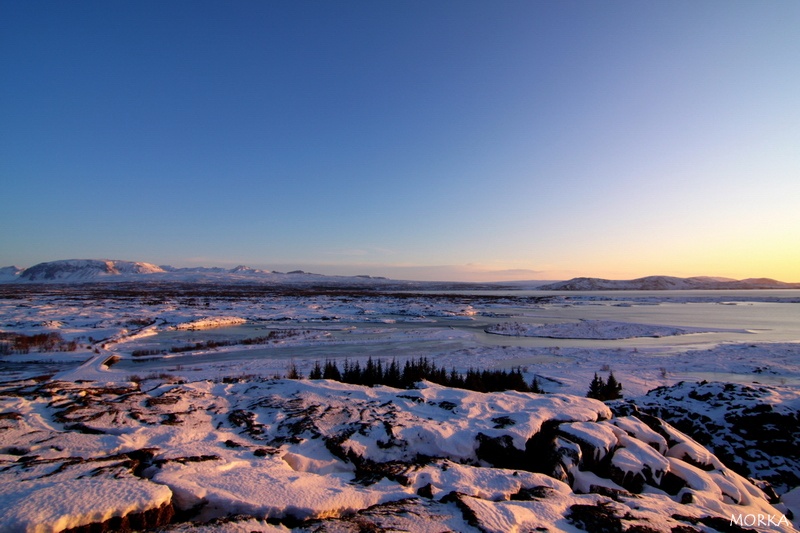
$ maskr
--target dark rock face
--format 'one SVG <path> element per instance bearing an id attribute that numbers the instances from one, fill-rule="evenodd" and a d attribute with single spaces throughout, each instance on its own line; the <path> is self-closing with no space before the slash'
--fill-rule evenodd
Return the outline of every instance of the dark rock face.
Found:
<path id="1" fill-rule="evenodd" d="M 622 522 L 619 517 L 615 515 L 614 510 L 605 505 L 591 505 L 577 504 L 571 506 L 567 515 L 567 520 L 579 528 L 583 530 L 595 533 L 622 533 L 623 529 Z"/>
<path id="2" fill-rule="evenodd" d="M 608 469 L 608 477 L 613 481 L 627 490 L 633 493 L 640 493 L 644 490 L 645 485 L 648 481 L 653 486 L 661 486 L 654 480 L 651 469 L 646 465 L 643 465 L 642 470 L 634 473 L 622 470 L 611 464 Z"/>
<path id="3" fill-rule="evenodd" d="M 506 435 L 498 437 L 490 437 L 480 432 L 477 436 L 478 446 L 476 452 L 478 459 L 484 461 L 498 468 L 507 468 L 511 469 L 515 468 L 528 469 L 528 461 L 525 452 L 514 447 L 513 440 L 510 436 Z"/>
<path id="4" fill-rule="evenodd" d="M 174 509 L 172 503 L 166 503 L 157 508 L 144 511 L 140 513 L 130 513 L 121 517 L 115 517 L 101 523 L 94 523 L 83 526 L 63 530 L 62 533 L 102 533 L 113 532 L 126 533 L 130 532 L 154 529 L 168 525 L 174 516 Z"/>

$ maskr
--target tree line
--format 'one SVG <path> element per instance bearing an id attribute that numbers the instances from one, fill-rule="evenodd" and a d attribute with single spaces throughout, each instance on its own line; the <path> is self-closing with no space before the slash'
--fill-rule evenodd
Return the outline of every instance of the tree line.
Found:
<path id="1" fill-rule="evenodd" d="M 519 367 L 509 370 L 479 370 L 471 368 L 465 373 L 458 372 L 454 367 L 449 371 L 443 366 L 438 366 L 425 356 L 408 360 L 402 365 L 394 359 L 387 363 L 382 360 L 369 357 L 363 366 L 359 361 L 352 362 L 346 359 L 341 370 L 335 361 L 328 359 L 322 365 L 318 360 L 309 374 L 309 379 L 329 379 L 345 383 L 366 386 L 383 385 L 399 388 L 410 388 L 420 381 L 425 380 L 444 386 L 483 392 L 495 392 L 511 390 L 522 392 L 544 393 L 536 377 L 529 384 L 525 379 Z M 302 374 L 293 363 L 286 377 L 292 379 L 303 379 Z"/>
<path id="2" fill-rule="evenodd" d="M 77 342 L 73 340 L 69 341 L 65 341 L 59 333 L 53 332 L 28 335 L 17 333 L 6 333 L 0 333 L 0 355 L 23 354 L 27 354 L 34 349 L 40 352 L 48 352 L 55 351 L 66 352 L 75 351 L 77 348 Z"/>

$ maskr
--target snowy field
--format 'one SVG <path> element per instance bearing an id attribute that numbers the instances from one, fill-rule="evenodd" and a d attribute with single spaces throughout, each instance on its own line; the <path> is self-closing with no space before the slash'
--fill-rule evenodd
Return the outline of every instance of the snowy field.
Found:
<path id="1" fill-rule="evenodd" d="M 658 531 L 715 531 L 741 514 L 744 526 L 766 531 L 793 531 L 788 519 L 800 482 L 799 452 L 794 436 L 800 409 L 800 302 L 797 291 L 704 294 L 682 293 L 553 294 L 383 293 L 375 291 L 247 288 L 211 285 L 149 286 L 93 285 L 0 288 L 0 371 L 0 477 L 0 531 L 58 531 L 100 522 L 109 530 L 163 528 L 167 531 L 430 531 L 431 523 L 452 531 L 595 531 L 604 522 L 621 531 L 636 526 Z M 535 379 L 548 394 L 470 392 L 427 383 L 414 390 L 347 385 L 325 380 L 275 380 L 294 369 L 307 378 L 316 362 L 366 362 L 368 358 L 402 362 L 422 356 L 449 370 L 519 369 L 529 383 Z M 622 383 L 624 399 L 606 405 L 584 397 L 595 373 L 606 379 L 610 372 Z M 749 515 L 782 523 L 750 524 Z M 37 345 L 45 334 L 57 334 L 49 345 Z"/>

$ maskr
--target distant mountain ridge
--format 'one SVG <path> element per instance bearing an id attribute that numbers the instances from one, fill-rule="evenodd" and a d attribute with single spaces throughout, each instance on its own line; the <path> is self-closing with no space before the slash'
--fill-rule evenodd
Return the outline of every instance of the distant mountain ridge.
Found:
<path id="1" fill-rule="evenodd" d="M 753 278 L 741 280 L 726 278 L 700 276 L 696 277 L 683 278 L 667 276 L 650 276 L 629 280 L 612 280 L 600 278 L 580 277 L 569 280 L 543 285 L 537 288 L 541 290 L 554 291 L 588 291 L 611 290 L 718 290 L 725 289 L 734 290 L 769 289 L 800 289 L 800 283 L 787 283 L 768 278 Z"/>
<path id="2" fill-rule="evenodd" d="M 161 268 L 150 263 L 115 260 L 72 259 L 41 263 L 23 270 L 18 274 L 18 278 L 29 281 L 85 281 L 108 276 L 153 274 L 166 272 Z"/>
<path id="3" fill-rule="evenodd" d="M 379 283 L 387 278 L 362 275 L 356 276 L 331 276 L 309 273 L 299 270 L 286 273 L 252 268 L 242 265 L 229 269 L 218 267 L 200 267 L 178 268 L 167 265 L 158 266 L 150 263 L 131 261 L 100 259 L 68 259 L 40 263 L 29 268 L 9 267 L 0 268 L 0 283 L 20 282 L 51 283 L 79 283 L 111 281 L 221 282 L 292 283 L 319 282 L 319 283 L 356 282 L 362 284 L 366 282 Z"/>
<path id="4" fill-rule="evenodd" d="M 218 267 L 198 267 L 178 268 L 167 265 L 158 266 L 147 262 L 100 259 L 71 259 L 45 262 L 26 268 L 12 266 L 0 268 L 0 283 L 84 283 L 110 281 L 157 281 L 183 283 L 268 283 L 289 285 L 315 283 L 323 285 L 344 284 L 355 286 L 366 286 L 432 289 L 482 288 L 487 289 L 530 289 L 550 291 L 650 290 L 783 289 L 800 289 L 800 283 L 786 283 L 767 278 L 757 278 L 741 280 L 717 277 L 696 277 L 684 278 L 665 276 L 651 276 L 630 280 L 611 280 L 599 278 L 581 277 L 552 283 L 540 282 L 512 282 L 480 283 L 458 282 L 428 282 L 391 280 L 384 277 L 363 275 L 343 276 L 332 276 L 309 273 L 299 270 L 284 273 L 270 270 L 255 269 L 242 265 L 229 269 Z"/>

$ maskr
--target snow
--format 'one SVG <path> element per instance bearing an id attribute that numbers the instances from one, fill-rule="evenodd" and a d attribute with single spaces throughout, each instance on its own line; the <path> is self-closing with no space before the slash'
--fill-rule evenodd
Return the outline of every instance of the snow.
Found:
<path id="1" fill-rule="evenodd" d="M 669 461 L 662 454 L 655 450 L 646 443 L 634 438 L 629 437 L 625 435 L 619 435 L 619 445 L 623 447 L 617 450 L 612 458 L 612 464 L 627 473 L 639 474 L 643 473 L 643 468 L 647 467 L 653 474 L 656 482 L 660 481 L 661 477 L 669 468 Z"/>
<path id="2" fill-rule="evenodd" d="M 417 490 L 429 484 L 434 498 L 440 499 L 453 491 L 485 500 L 496 501 L 507 500 L 524 488 L 547 487 L 561 493 L 571 493 L 570 485 L 543 474 L 523 471 L 497 468 L 486 468 L 460 464 L 446 459 L 417 469 L 407 475 L 411 486 Z"/>
<path id="3" fill-rule="evenodd" d="M 594 453 L 594 460 L 600 461 L 617 446 L 618 440 L 616 435 L 611 426 L 606 424 L 583 423 L 579 422 L 578 423 L 564 424 L 560 427 L 561 432 L 572 438 L 577 439 L 577 443 L 584 443 L 591 447 Z"/>
<path id="4" fill-rule="evenodd" d="M 176 325 L 174 328 L 178 330 L 197 330 L 215 328 L 242 324 L 247 323 L 246 319 L 240 317 L 224 316 L 219 316 L 217 317 L 207 317 L 194 320 Z"/>
<path id="5" fill-rule="evenodd" d="M 596 491 L 595 487 L 602 487 L 620 493 L 624 493 L 625 489 L 607 478 L 603 478 L 592 472 L 587 470 L 586 471 L 575 468 L 571 473 L 574 479 L 572 486 L 574 491 L 581 494 L 588 494 Z"/>
<path id="6" fill-rule="evenodd" d="M 132 282 L 140 281 L 144 279 L 148 281 L 180 283 L 243 283 L 294 284 L 325 283 L 367 286 L 399 285 L 382 277 L 358 276 L 327 276 L 299 271 L 284 273 L 252 268 L 242 265 L 231 269 L 202 267 L 186 268 L 163 267 L 144 262 L 102 259 L 70 259 L 40 263 L 24 269 L 13 267 L 3 267 L 0 271 L 0 283 L 26 282 L 43 283 Z M 417 286 L 417 282 L 400 282 L 400 285 Z"/>
<path id="7" fill-rule="evenodd" d="M 4 420 L 6 444 L 25 447 L 25 453 L 38 455 L 24 467 L 13 455 L 6 459 L 2 485 L 0 509 L 10 517 L 10 530 L 41 524 L 52 529 L 100 521 L 126 513 L 156 508 L 167 501 L 202 522 L 234 515 L 277 520 L 339 519 L 386 505 L 402 506 L 426 490 L 435 504 L 425 512 L 454 512 L 445 501 L 454 494 L 477 515 L 483 531 L 533 527 L 570 528 L 563 520 L 568 508 L 575 504 L 590 505 L 611 500 L 592 492 L 599 486 L 622 491 L 621 486 L 578 463 L 570 464 L 570 484 L 541 473 L 493 467 L 478 458 L 479 435 L 511 437 L 515 449 L 522 451 L 547 420 L 559 421 L 559 448 L 574 438 L 598 457 L 612 453 L 612 463 L 626 472 L 640 472 L 645 464 L 653 473 L 668 470 L 686 481 L 688 488 L 674 497 L 652 491 L 639 495 L 652 509 L 665 508 L 691 516 L 712 511 L 723 516 L 730 511 L 777 513 L 748 481 L 722 467 L 706 472 L 675 457 L 665 456 L 616 425 L 604 403 L 572 396 L 507 393 L 484 394 L 422 383 L 417 390 L 360 387 L 326 380 L 244 380 L 231 382 L 160 383 L 141 390 L 134 384 L 94 387 L 63 382 L 51 385 L 26 384 L 14 396 L 2 395 L 4 412 L 20 413 Z M 127 459 L 107 453 L 134 454 L 143 449 L 152 450 L 151 465 L 135 476 Z M 357 482 L 367 459 L 385 471 L 369 481 Z M 678 509 L 681 496 L 690 489 L 697 507 Z M 516 422 L 500 430 L 493 421 L 502 415 Z M 511 501 L 526 490 L 540 494 L 532 500 Z M 691 439 L 671 428 L 670 439 L 688 443 Z M 56 485 L 71 495 L 55 502 Z M 78 423 L 98 434 L 66 429 Z M 637 429 L 629 416 L 620 425 Z M 84 439 L 74 447 L 69 437 Z M 451 409 L 441 407 L 445 401 L 456 405 Z"/>
<path id="8" fill-rule="evenodd" d="M 92 471 L 104 463 L 91 463 L 91 470 L 84 465 L 72 466 L 61 472 L 50 473 L 47 477 L 31 479 L 18 479 L 11 483 L 0 483 L 0 507 L 1 511 L 0 533 L 48 533 L 95 523 L 100 523 L 112 518 L 159 507 L 169 502 L 173 494 L 166 485 L 148 482 L 118 471 L 115 476 L 92 476 Z M 116 462 L 108 462 L 107 466 L 113 466 Z"/>
<path id="9" fill-rule="evenodd" d="M 782 504 L 785 508 L 786 511 L 790 511 L 794 516 L 793 522 L 796 527 L 800 524 L 800 486 L 782 495 Z M 780 509 L 780 506 L 775 506 L 779 509 Z M 787 513 L 782 510 L 782 512 Z"/>
<path id="10" fill-rule="evenodd" d="M 642 337 L 660 337 L 719 331 L 726 331 L 710 328 L 672 327 L 601 320 L 581 320 L 580 322 L 570 323 L 535 324 L 503 323 L 492 326 L 485 330 L 489 333 L 513 336 L 577 339 L 612 340 Z M 739 330 L 740 333 L 747 333 L 747 330 Z"/>
<path id="11" fill-rule="evenodd" d="M 343 515 L 392 499 L 401 499 L 409 495 L 394 483 L 375 484 L 368 489 L 350 483 L 351 475 L 342 476 L 334 473 L 323 475 L 294 470 L 279 457 L 209 461 L 200 463 L 172 464 L 162 469 L 152 480 L 168 486 L 175 492 L 177 507 L 184 511 L 203 504 L 204 510 L 199 516 L 200 521 L 232 514 L 246 514 L 252 516 L 267 516 L 275 518 L 293 517 L 297 519 L 320 518 Z"/>
<path id="12" fill-rule="evenodd" d="M 19 274 L 17 279 L 34 282 L 51 281 L 63 282 L 76 281 L 84 281 L 112 276 L 129 275 L 133 276 L 158 274 L 166 272 L 159 267 L 149 263 L 114 260 L 103 260 L 73 259 L 41 263 L 26 269 Z"/>
<path id="13" fill-rule="evenodd" d="M 316 519 L 332 530 L 349 530 L 356 522 L 409 531 L 427 531 L 432 522 L 455 531 L 524 531 L 543 526 L 552 531 L 577 531 L 568 518 L 572 505 L 608 504 L 626 526 L 646 524 L 657 532 L 687 525 L 672 515 L 730 517 L 731 513 L 779 514 L 797 503 L 791 484 L 785 487 L 784 503 L 771 506 L 758 488 L 731 469 L 711 447 L 734 441 L 744 455 L 761 453 L 734 430 L 738 420 L 761 413 L 794 417 L 800 407 L 798 343 L 792 341 L 791 320 L 780 343 L 768 332 L 743 334 L 740 328 L 701 327 L 727 338 L 753 337 L 757 342 L 701 342 L 663 338 L 619 341 L 586 339 L 576 344 L 483 335 L 486 324 L 503 324 L 510 316 L 533 323 L 547 313 L 555 325 L 575 327 L 574 316 L 597 308 L 612 314 L 622 302 L 641 312 L 643 300 L 555 299 L 521 305 L 518 301 L 427 295 L 294 295 L 286 293 L 239 297 L 162 296 L 156 289 L 128 297 L 109 296 L 89 287 L 83 295 L 61 288 L 0 299 L 0 327 L 7 332 L 35 333 L 51 329 L 80 344 L 77 351 L 2 355 L 4 378 L 0 389 L 0 527 L 11 530 L 53 531 L 171 504 L 199 523 L 172 524 L 167 531 L 286 531 L 299 520 Z M 425 355 L 448 369 L 521 367 L 527 381 L 536 376 L 549 394 L 471 392 L 423 382 L 415 390 L 356 386 L 324 380 L 272 380 L 294 362 L 306 376 L 313 362 L 330 358 L 364 362 L 367 356 L 404 359 Z M 584 397 L 591 375 L 613 369 L 627 399 L 610 407 L 636 406 L 656 417 L 680 410 L 708 418 L 708 447 L 667 422 L 655 422 L 632 409 L 614 417 L 608 405 Z M 550 445 L 563 456 L 545 473 L 523 470 L 531 438 L 558 424 Z M 212 340 L 230 341 L 289 330 L 306 332 L 269 345 L 235 345 L 164 355 L 171 347 Z M 686 375 L 713 372 L 719 375 L 774 383 L 748 384 L 680 382 Z M 481 439 L 505 444 L 521 465 L 495 464 L 502 459 L 481 448 Z M 749 463 L 759 474 L 793 468 L 788 457 L 775 464 L 754 455 Z M 687 484 L 674 495 L 660 485 L 668 473 Z M 127 455 L 145 450 L 153 455 L 138 467 Z M 619 321 L 593 323 L 597 331 L 612 330 Z M 132 358 L 133 350 L 154 350 L 152 357 Z M 630 334 L 645 325 L 631 320 L 625 327 Z M 279 275 L 241 270 L 239 276 Z M 616 501 L 599 487 L 620 491 Z M 638 488 L 629 482 L 635 475 L 645 479 Z M 662 305 L 648 295 L 646 305 Z"/>
<path id="14" fill-rule="evenodd" d="M 665 438 L 637 418 L 629 416 L 625 417 L 621 416 L 609 421 L 613 424 L 626 432 L 640 441 L 644 442 L 653 447 L 663 455 L 669 449 Z"/>
<path id="15" fill-rule="evenodd" d="M 674 429 L 665 423 L 663 426 L 665 431 L 671 440 L 677 441 L 677 443 L 670 447 L 666 455 L 673 458 L 678 458 L 684 461 L 689 461 L 694 464 L 720 469 L 722 465 L 717 458 L 712 455 L 707 449 L 692 439 Z"/>
<path id="16" fill-rule="evenodd" d="M 682 278 L 667 276 L 649 276 L 630 280 L 614 280 L 580 277 L 565 281 L 542 285 L 537 288 L 541 290 L 553 291 L 600 290 L 709 290 L 742 289 L 747 290 L 781 288 L 798 288 L 798 283 L 785 283 L 767 278 L 737 280 L 726 278 L 700 276 L 696 277 Z"/>

